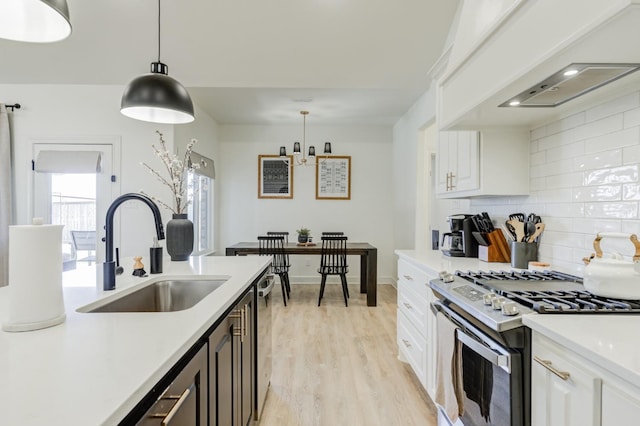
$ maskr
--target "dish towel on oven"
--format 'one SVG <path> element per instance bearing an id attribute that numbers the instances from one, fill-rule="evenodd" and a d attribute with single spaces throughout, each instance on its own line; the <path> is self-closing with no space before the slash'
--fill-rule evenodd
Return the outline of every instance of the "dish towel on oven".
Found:
<path id="1" fill-rule="evenodd" d="M 461 362 L 460 349 L 456 337 L 457 326 L 442 314 L 438 313 L 436 317 L 437 333 L 436 381 L 436 385 L 435 402 L 444 408 L 447 415 L 452 422 L 455 422 L 463 412 L 463 401 L 461 377 Z"/>

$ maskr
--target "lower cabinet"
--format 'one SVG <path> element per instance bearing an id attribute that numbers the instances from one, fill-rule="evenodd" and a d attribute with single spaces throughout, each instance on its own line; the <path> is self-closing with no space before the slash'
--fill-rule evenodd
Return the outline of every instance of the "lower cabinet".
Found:
<path id="1" fill-rule="evenodd" d="M 532 426 L 595 426 L 600 425 L 601 394 L 602 380 L 596 372 L 560 346 L 539 335 L 534 333 L 533 341 L 531 374 L 532 390 Z"/>
<path id="2" fill-rule="evenodd" d="M 200 349 L 180 372 L 157 400 L 136 424 L 143 426 L 161 425 L 190 426 L 205 425 L 207 420 L 207 348 L 205 344 Z"/>
<path id="3" fill-rule="evenodd" d="M 245 297 L 240 300 L 209 337 L 209 407 L 210 413 L 209 426 L 245 426 L 250 423 L 252 417 L 253 397 L 254 358 L 253 351 L 253 338 L 254 292 L 250 291 Z"/>
<path id="4" fill-rule="evenodd" d="M 431 397 L 435 397 L 435 356 L 436 352 L 435 317 L 430 308 L 430 304 L 434 297 L 429 287 L 429 280 L 433 278 L 432 274 L 405 259 L 400 258 L 398 262 L 397 324 L 397 341 L 400 357 L 409 363 L 423 386 Z"/>
<path id="5" fill-rule="evenodd" d="M 252 423 L 254 400 L 254 387 L 256 372 L 254 338 L 255 310 L 255 281 L 248 291 L 242 296 L 212 331 L 207 333 L 169 372 L 153 389 L 118 425 L 158 425 L 185 426 L 246 426 Z"/>

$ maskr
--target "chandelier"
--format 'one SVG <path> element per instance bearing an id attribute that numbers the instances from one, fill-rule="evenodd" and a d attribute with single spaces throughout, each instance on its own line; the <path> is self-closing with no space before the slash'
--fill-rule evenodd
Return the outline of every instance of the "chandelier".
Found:
<path id="1" fill-rule="evenodd" d="M 321 163 L 326 160 L 318 161 L 316 157 L 315 146 L 309 146 L 308 155 L 305 155 L 306 147 L 306 117 L 310 113 L 307 111 L 300 111 L 300 113 L 303 117 L 303 132 L 302 145 L 298 142 L 294 142 L 293 151 L 293 163 L 288 159 L 285 146 L 280 146 L 280 157 L 287 165 L 298 166 L 306 166 L 315 165 Z M 323 155 L 327 155 L 331 154 L 331 142 L 325 142 Z"/>

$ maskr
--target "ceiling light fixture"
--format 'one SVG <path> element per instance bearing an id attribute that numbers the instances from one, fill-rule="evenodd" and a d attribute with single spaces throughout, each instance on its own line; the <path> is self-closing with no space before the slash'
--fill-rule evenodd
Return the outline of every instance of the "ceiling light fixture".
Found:
<path id="1" fill-rule="evenodd" d="M 149 122 L 171 124 L 179 124 L 192 122 L 195 118 L 193 104 L 189 94 L 183 85 L 168 75 L 168 66 L 160 61 L 160 38 L 161 33 L 160 12 L 160 0 L 158 0 L 158 61 L 151 63 L 151 72 L 133 79 L 125 89 L 121 102 L 121 113 L 131 118 Z"/>
<path id="2" fill-rule="evenodd" d="M 307 111 L 300 111 L 300 113 L 303 117 L 303 132 L 302 145 L 298 142 L 294 142 L 293 153 L 294 156 L 292 166 L 306 166 L 315 165 L 324 161 L 318 162 L 316 158 L 315 147 L 309 145 L 308 156 L 305 156 L 306 146 L 306 117 L 310 113 Z M 285 146 L 280 146 L 280 158 L 282 158 L 285 163 L 289 164 L 290 162 L 287 156 Z M 324 155 L 329 155 L 332 151 L 330 142 L 325 142 L 324 147 Z"/>
<path id="3" fill-rule="evenodd" d="M 72 30 L 69 15 L 67 0 L 12 0 L 10 1 L 0 1 L 0 38 L 25 42 L 44 43 L 60 41 L 68 37 Z"/>

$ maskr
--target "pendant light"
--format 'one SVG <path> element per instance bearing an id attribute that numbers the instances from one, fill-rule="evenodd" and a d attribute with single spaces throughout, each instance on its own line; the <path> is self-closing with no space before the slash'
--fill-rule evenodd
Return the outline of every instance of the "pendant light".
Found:
<path id="1" fill-rule="evenodd" d="M 68 37 L 72 30 L 69 15 L 67 0 L 1 0 L 0 5 L 0 38 L 25 42 L 43 43 L 60 41 Z"/>
<path id="2" fill-rule="evenodd" d="M 306 117 L 310 113 L 307 111 L 300 111 L 300 113 L 303 117 L 303 128 L 302 147 L 300 142 L 294 142 L 293 151 L 294 156 L 292 164 L 288 159 L 285 146 L 281 146 L 279 150 L 279 157 L 287 164 L 293 166 L 315 166 L 316 164 L 320 164 L 326 161 L 326 159 L 318 161 L 316 157 L 315 146 L 309 146 L 308 157 L 306 154 Z M 324 151 L 323 153 L 326 157 L 332 153 L 331 142 L 324 142 Z"/>
<path id="3" fill-rule="evenodd" d="M 121 102 L 121 113 L 131 118 L 150 122 L 172 124 L 179 124 L 192 122 L 195 118 L 193 104 L 189 94 L 182 84 L 168 75 L 168 66 L 160 61 L 160 0 L 158 0 L 158 61 L 151 63 L 151 72 L 133 79 L 125 89 Z"/>

